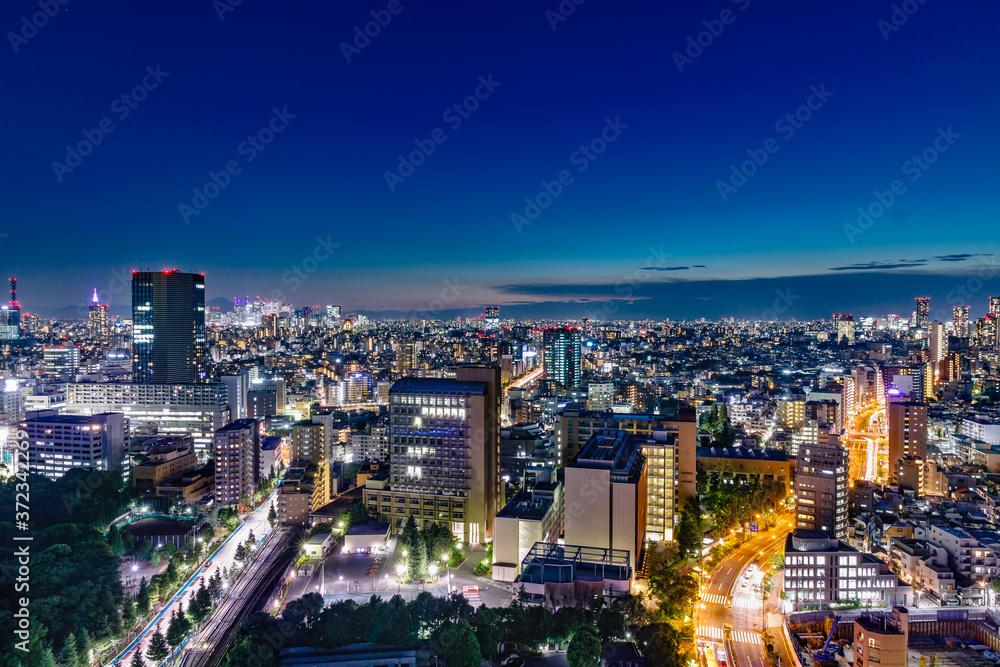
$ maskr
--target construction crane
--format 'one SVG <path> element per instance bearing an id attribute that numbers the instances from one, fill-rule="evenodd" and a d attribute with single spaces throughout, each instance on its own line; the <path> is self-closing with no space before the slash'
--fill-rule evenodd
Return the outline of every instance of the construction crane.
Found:
<path id="1" fill-rule="evenodd" d="M 820 665 L 836 663 L 836 650 L 832 645 L 833 640 L 840 620 L 840 616 L 835 616 L 830 632 L 823 647 L 817 650 L 813 654 L 813 658 L 816 663 Z"/>

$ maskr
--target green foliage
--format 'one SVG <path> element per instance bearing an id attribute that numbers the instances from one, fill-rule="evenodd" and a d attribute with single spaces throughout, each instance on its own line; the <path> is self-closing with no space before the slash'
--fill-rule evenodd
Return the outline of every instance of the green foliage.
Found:
<path id="1" fill-rule="evenodd" d="M 309 535 L 310 537 L 319 534 L 331 534 L 333 530 L 332 523 L 327 522 L 317 524 L 310 529 Z"/>
<path id="2" fill-rule="evenodd" d="M 600 664 L 601 648 L 601 642 L 594 630 L 587 626 L 581 626 L 575 632 L 567 650 L 567 657 L 570 667 L 596 667 Z"/>
<path id="3" fill-rule="evenodd" d="M 149 586 L 144 575 L 140 581 L 138 594 L 135 601 L 136 603 L 136 609 L 141 616 L 148 614 L 150 607 L 150 593 Z"/>
<path id="4" fill-rule="evenodd" d="M 692 555 L 698 555 L 704 534 L 701 507 L 697 498 L 688 498 L 683 506 L 678 526 L 676 539 L 678 546 L 679 556 L 683 558 Z"/>
<path id="5" fill-rule="evenodd" d="M 611 607 L 605 607 L 599 612 L 597 620 L 597 627 L 598 633 L 602 641 L 611 641 L 620 639 L 624 639 L 626 632 L 626 624 L 624 615 Z"/>
<path id="6" fill-rule="evenodd" d="M 143 559 L 147 559 L 151 557 L 155 550 L 155 548 L 149 539 L 141 541 L 136 549 L 136 556 Z"/>
<path id="7" fill-rule="evenodd" d="M 115 525 L 111 525 L 107 534 L 106 539 L 113 554 L 117 557 L 123 556 L 126 552 L 125 544 L 119 531 Z"/>
<path id="8" fill-rule="evenodd" d="M 682 572 L 672 567 L 662 567 L 650 573 L 649 582 L 649 589 L 650 593 L 656 601 L 662 614 L 667 618 L 678 619 L 689 613 L 698 590 L 698 581 L 692 574 Z"/>
<path id="9" fill-rule="evenodd" d="M 130 663 L 130 667 L 145 667 L 145 662 L 143 659 L 141 650 L 136 650 L 133 654 L 132 659 Z"/>
<path id="10" fill-rule="evenodd" d="M 716 527 L 714 532 L 716 536 L 726 534 L 730 529 L 741 526 L 755 519 L 756 514 L 775 510 L 786 496 L 785 484 L 775 481 L 766 481 L 762 484 L 755 480 L 750 482 L 730 484 L 721 482 L 718 476 L 712 475 L 709 480 L 707 491 L 702 499 L 702 506 L 712 515 Z"/>
<path id="11" fill-rule="evenodd" d="M 433 636 L 432 640 L 435 650 L 449 667 L 480 667 L 483 658 L 478 640 L 473 629 L 467 620 L 461 619 L 456 623 L 448 621 L 441 625 Z"/>
<path id="12" fill-rule="evenodd" d="M 249 664 L 261 667 L 273 667 L 279 664 L 275 658 L 272 649 L 266 644 L 255 643 L 250 637 L 245 636 L 238 639 L 226 654 L 225 667 L 244 667 Z"/>
<path id="13" fill-rule="evenodd" d="M 75 636 L 71 631 L 67 636 L 64 642 L 63 647 L 60 653 L 59 662 L 62 667 L 81 667 L 82 664 Z"/>
<path id="14" fill-rule="evenodd" d="M 150 562 L 152 566 L 156 566 L 162 561 L 163 555 L 161 551 L 157 549 L 154 549 L 150 557 Z"/>
<path id="15" fill-rule="evenodd" d="M 486 555 L 484 557 L 480 562 L 476 564 L 474 572 L 478 575 L 484 576 L 490 574 L 493 562 L 493 544 L 491 541 L 487 547 Z"/>
<path id="16" fill-rule="evenodd" d="M 179 604 L 177 610 L 176 608 L 171 617 L 166 636 L 166 640 L 172 649 L 176 649 L 183 641 L 186 634 L 190 627 L 190 624 L 182 611 L 177 611 L 182 608 Z"/>
<path id="17" fill-rule="evenodd" d="M 170 652 L 168 646 L 166 639 L 160 630 L 158 626 L 147 644 L 146 657 L 155 663 L 158 663 L 168 656 Z"/>
<path id="18" fill-rule="evenodd" d="M 427 548 L 414 519 L 411 514 L 407 520 L 401 538 L 400 543 L 406 552 L 406 577 L 408 581 L 422 581 L 427 575 Z"/>
<path id="19" fill-rule="evenodd" d="M 680 652 L 681 639 L 680 635 L 674 626 L 668 623 L 653 623 L 640 629 L 636 635 L 637 644 L 641 649 L 647 665 L 656 665 L 660 667 L 683 667 L 686 663 L 686 656 Z"/>
<path id="20" fill-rule="evenodd" d="M 272 528 L 276 523 L 278 518 L 274 505 L 272 501 L 268 512 L 267 519 Z"/>

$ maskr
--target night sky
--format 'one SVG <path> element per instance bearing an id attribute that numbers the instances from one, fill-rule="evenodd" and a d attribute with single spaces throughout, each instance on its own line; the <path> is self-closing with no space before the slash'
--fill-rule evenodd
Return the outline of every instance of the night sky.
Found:
<path id="1" fill-rule="evenodd" d="M 503 305 L 505 314 L 538 317 L 817 317 L 836 312 L 910 315 L 914 295 L 930 295 L 936 313 L 965 302 L 981 317 L 989 294 L 1000 294 L 997 248 L 998 81 L 1000 8 L 995 2 L 840 2 L 533 2 L 317 2 L 246 0 L 139 2 L 67 0 L 50 19 L 37 1 L 9 0 L 0 11 L 0 108 L 4 121 L 0 190 L 0 265 L 19 280 L 19 298 L 26 312 L 70 314 L 98 287 L 103 301 L 123 307 L 130 298 L 120 279 L 134 268 L 175 268 L 205 273 L 209 299 L 273 295 L 296 305 L 339 303 L 347 310 L 384 316 L 473 312 L 489 302 Z M 859 206 L 873 214 L 858 223 Z"/>

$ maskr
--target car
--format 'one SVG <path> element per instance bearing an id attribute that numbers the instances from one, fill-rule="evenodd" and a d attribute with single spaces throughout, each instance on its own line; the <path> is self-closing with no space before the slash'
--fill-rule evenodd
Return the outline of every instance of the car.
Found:
<path id="1" fill-rule="evenodd" d="M 212 565 L 212 561 L 210 560 L 205 562 L 204 567 L 205 569 L 209 569 Z"/>

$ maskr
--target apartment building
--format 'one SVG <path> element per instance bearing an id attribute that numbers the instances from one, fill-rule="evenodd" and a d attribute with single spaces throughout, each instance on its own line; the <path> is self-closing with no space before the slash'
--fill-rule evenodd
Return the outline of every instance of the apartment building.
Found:
<path id="1" fill-rule="evenodd" d="M 256 492 L 259 484 L 259 463 L 262 423 L 255 419 L 245 419 L 232 422 L 217 430 L 214 437 L 215 481 L 216 502 L 221 506 L 235 506 L 243 499 L 251 498 Z"/>
<path id="2" fill-rule="evenodd" d="M 846 539 L 848 526 L 848 451 L 836 443 L 804 445 L 800 447 L 796 467 L 796 527 L 804 529 L 822 531 L 835 538 Z"/>

